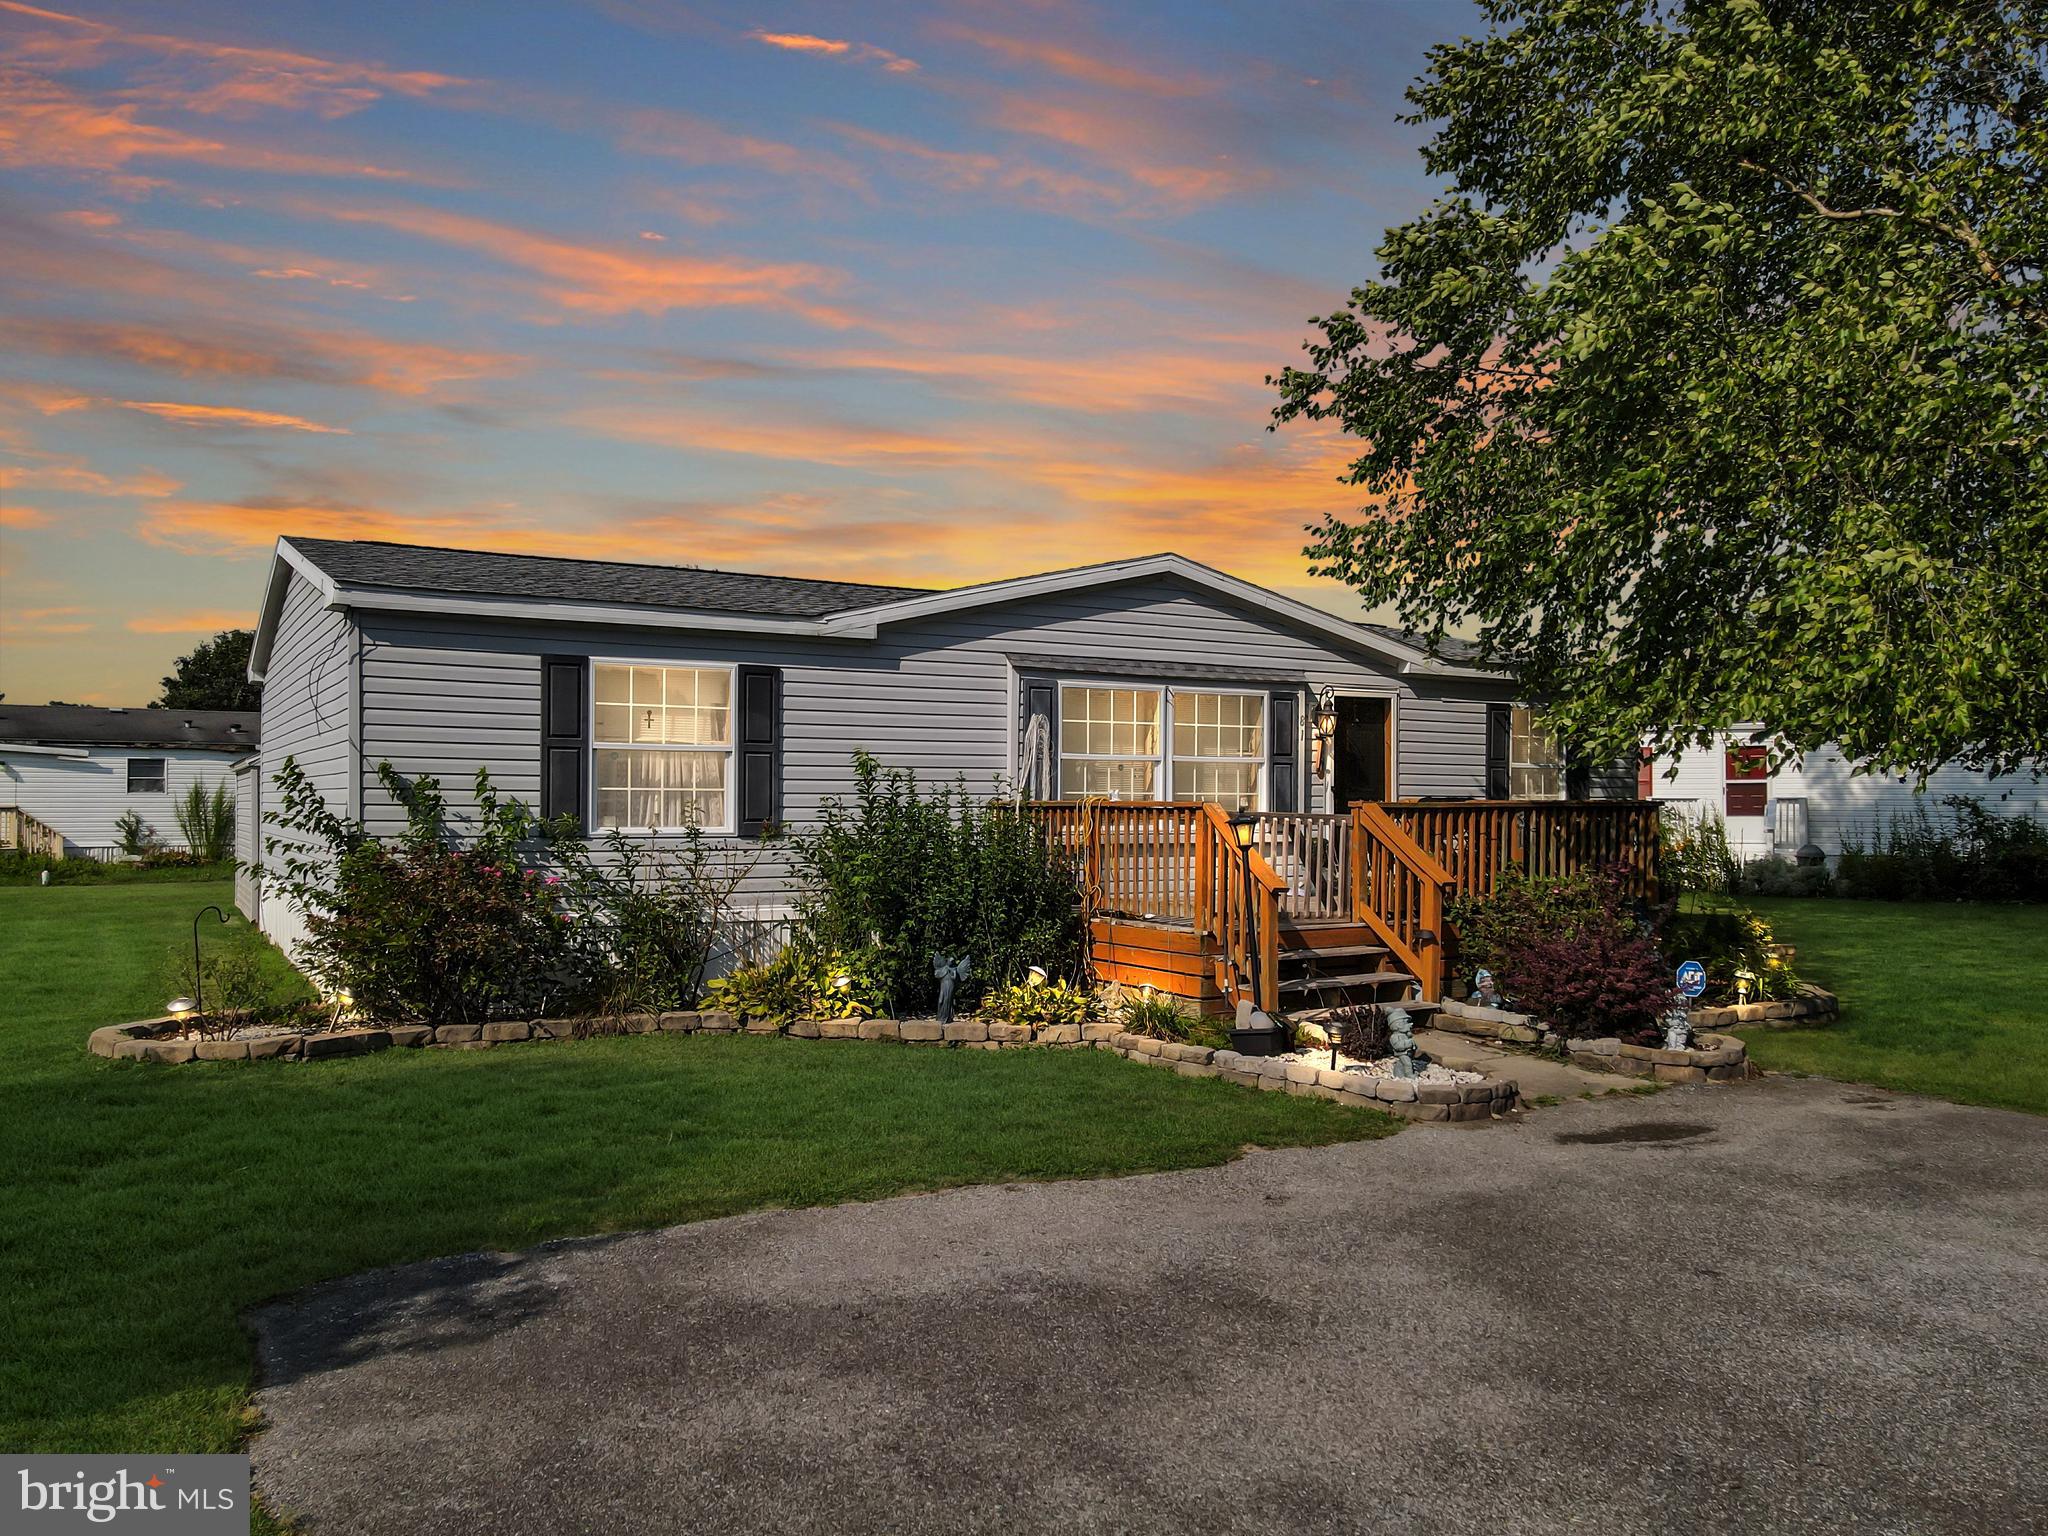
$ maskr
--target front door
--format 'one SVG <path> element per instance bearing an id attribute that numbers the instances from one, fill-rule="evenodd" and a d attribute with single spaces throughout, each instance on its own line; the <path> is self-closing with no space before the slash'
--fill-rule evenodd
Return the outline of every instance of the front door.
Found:
<path id="1" fill-rule="evenodd" d="M 1342 697 L 1338 699 L 1332 788 L 1333 810 L 1342 811 L 1356 800 L 1385 801 L 1391 792 L 1391 701 L 1383 698 Z"/>

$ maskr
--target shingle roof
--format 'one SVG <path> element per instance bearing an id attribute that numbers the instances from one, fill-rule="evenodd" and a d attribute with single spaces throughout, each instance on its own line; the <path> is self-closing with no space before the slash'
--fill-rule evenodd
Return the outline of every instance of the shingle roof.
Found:
<path id="1" fill-rule="evenodd" d="M 256 712 L 133 708 L 125 709 L 70 705 L 25 706 L 0 703 L 0 743 L 210 748 L 248 750 L 258 744 L 260 719 Z"/>
<path id="2" fill-rule="evenodd" d="M 484 596 L 631 605 L 792 618 L 815 618 L 921 595 L 932 590 L 732 572 L 677 565 L 657 565 L 440 548 L 367 541 L 340 541 L 292 537 L 289 543 L 335 581 L 347 585 L 413 589 Z"/>
<path id="3" fill-rule="evenodd" d="M 1359 627 L 1419 651 L 1428 651 L 1427 638 L 1416 632 L 1374 622 L 1359 621 Z M 1473 662 L 1480 656 L 1479 648 L 1472 642 L 1445 635 L 1438 643 L 1436 654 L 1443 660 L 1458 663 Z"/>

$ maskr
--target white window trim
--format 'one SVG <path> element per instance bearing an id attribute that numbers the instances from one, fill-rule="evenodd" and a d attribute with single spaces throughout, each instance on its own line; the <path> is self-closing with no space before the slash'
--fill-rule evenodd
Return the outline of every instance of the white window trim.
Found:
<path id="1" fill-rule="evenodd" d="M 1172 803 L 1173 734 L 1176 694 L 1180 692 L 1259 699 L 1259 730 L 1263 751 L 1255 758 L 1184 758 L 1179 760 L 1198 764 L 1253 765 L 1256 788 L 1254 810 L 1264 812 L 1270 805 L 1271 752 L 1271 695 L 1269 691 L 1160 680 L 1143 681 L 1061 676 L 1054 679 L 1059 691 L 1059 734 L 1063 738 L 1067 720 L 1066 691 L 1070 688 L 1114 689 L 1124 691 L 1156 691 L 1161 695 L 1160 748 L 1154 760 L 1159 770 L 1155 781 L 1164 793 L 1147 800 L 1128 799 L 1116 803 L 1153 804 Z M 1053 760 L 1059 798 L 1067 798 L 1063 765 L 1066 758 L 1100 761 L 1143 761 L 1138 754 L 1066 753 L 1061 739 L 1054 744 Z"/>
<path id="2" fill-rule="evenodd" d="M 740 705 L 737 688 L 737 663 L 668 658 L 660 659 L 592 655 L 589 659 L 587 699 L 589 734 L 586 749 L 586 770 L 591 834 L 594 838 L 614 829 L 601 825 L 598 815 L 597 753 L 601 750 L 645 750 L 708 753 L 721 750 L 727 759 L 721 822 L 716 826 L 699 826 L 693 829 L 706 836 L 736 836 L 736 789 L 738 716 Z M 598 668 L 605 667 L 646 667 L 721 672 L 728 675 L 728 739 L 723 748 L 677 744 L 602 741 L 596 733 Z M 685 835 L 694 828 L 686 826 L 641 827 L 629 825 L 615 829 L 626 833 L 645 832 L 655 835 Z"/>
<path id="3" fill-rule="evenodd" d="M 125 792 L 129 794 L 168 794 L 170 759 L 166 756 L 131 755 L 125 759 Z M 152 762 L 158 764 L 160 771 L 157 776 L 161 781 L 157 788 L 138 788 L 135 783 L 135 764 L 140 762 Z"/>
<path id="4" fill-rule="evenodd" d="M 1523 711 L 1528 717 L 1528 734 L 1533 735 L 1537 728 L 1537 706 L 1517 703 L 1510 705 L 1509 745 L 1508 763 L 1510 796 L 1517 799 L 1534 798 L 1514 795 L 1514 789 L 1517 769 L 1532 770 L 1540 768 L 1553 768 L 1557 777 L 1557 791 L 1547 799 L 1562 801 L 1566 798 L 1568 790 L 1566 768 L 1561 742 L 1557 744 L 1558 756 L 1544 763 L 1518 759 L 1515 754 L 1514 711 Z M 1555 741 L 1555 731 L 1545 730 Z"/>

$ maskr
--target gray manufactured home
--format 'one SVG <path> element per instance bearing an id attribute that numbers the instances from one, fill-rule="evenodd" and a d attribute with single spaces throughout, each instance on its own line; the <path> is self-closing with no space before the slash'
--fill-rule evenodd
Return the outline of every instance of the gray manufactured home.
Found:
<path id="1" fill-rule="evenodd" d="M 1036 799 L 1212 800 L 1233 808 L 1308 812 L 1394 797 L 1564 796 L 1566 781 L 1555 750 L 1497 676 L 1169 553 L 941 591 L 658 566 L 290 537 L 277 543 L 250 670 L 264 686 L 259 803 L 287 755 L 308 771 L 335 811 L 389 834 L 403 816 L 378 783 L 377 764 L 441 780 L 458 815 L 478 765 L 506 792 L 549 814 L 656 838 L 692 826 L 735 843 L 814 819 L 823 800 L 849 792 L 856 748 L 931 780 L 961 776 L 977 793 L 1021 790 Z M 787 905 L 786 869 L 769 841 L 742 897 L 765 916 Z M 287 946 L 299 936 L 293 913 L 263 902 L 261 924 Z M 1319 739 L 1308 723 L 1318 701 L 1335 710 L 1335 729 Z"/>

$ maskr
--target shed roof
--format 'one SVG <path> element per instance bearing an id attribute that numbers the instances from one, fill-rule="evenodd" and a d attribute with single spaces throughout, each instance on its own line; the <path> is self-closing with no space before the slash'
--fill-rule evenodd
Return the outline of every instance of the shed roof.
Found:
<path id="1" fill-rule="evenodd" d="M 260 717 L 256 712 L 142 708 L 111 708 L 58 704 L 35 706 L 0 703 L 0 745 L 175 747 L 245 751 L 259 741 Z"/>

